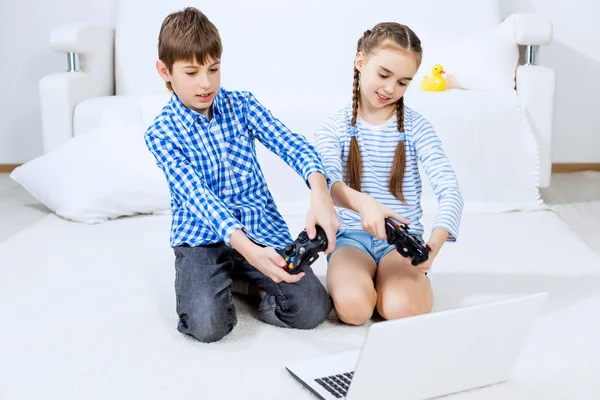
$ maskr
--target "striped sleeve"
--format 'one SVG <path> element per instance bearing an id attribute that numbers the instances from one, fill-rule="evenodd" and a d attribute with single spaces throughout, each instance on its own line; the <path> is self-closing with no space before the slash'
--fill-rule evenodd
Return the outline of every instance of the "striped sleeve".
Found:
<path id="1" fill-rule="evenodd" d="M 165 176 L 172 191 L 175 191 L 178 196 L 184 200 L 184 205 L 194 217 L 204 225 L 208 225 L 223 239 L 226 244 L 230 246 L 230 238 L 235 231 L 243 228 L 243 226 L 217 196 L 206 186 L 196 170 L 181 151 L 169 140 L 164 137 L 159 130 L 152 127 L 145 134 L 146 144 Z"/>
<path id="2" fill-rule="evenodd" d="M 292 132 L 266 108 L 250 93 L 248 93 L 246 116 L 248 125 L 251 129 L 252 134 L 267 148 L 272 152 L 280 157 L 302 177 L 309 188 L 308 177 L 315 172 L 320 173 L 326 176 L 325 171 L 319 158 L 316 149 L 302 136 Z"/>
<path id="3" fill-rule="evenodd" d="M 330 191 L 332 186 L 335 182 L 343 182 L 342 175 L 342 149 L 336 127 L 335 120 L 331 118 L 329 118 L 320 125 L 315 134 L 315 146 L 323 164 L 328 180 L 328 185 Z"/>
<path id="4" fill-rule="evenodd" d="M 414 120 L 412 126 L 413 141 L 419 160 L 423 166 L 438 202 L 438 211 L 432 229 L 442 228 L 449 232 L 449 241 L 455 241 L 458 236 L 464 202 L 455 173 L 442 148 L 441 142 L 430 123 L 419 114 Z"/>

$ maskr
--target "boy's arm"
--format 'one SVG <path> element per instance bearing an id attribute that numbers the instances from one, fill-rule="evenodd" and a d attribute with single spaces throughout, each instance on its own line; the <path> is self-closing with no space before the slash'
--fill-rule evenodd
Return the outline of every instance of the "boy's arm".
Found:
<path id="1" fill-rule="evenodd" d="M 235 231 L 243 229 L 243 225 L 236 219 L 225 205 L 204 183 L 195 169 L 180 150 L 169 140 L 165 138 L 158 132 L 149 129 L 145 136 L 147 146 L 156 159 L 158 166 L 162 169 L 172 191 L 183 200 L 184 205 L 197 220 L 211 227 L 226 244 L 230 246 L 230 238 Z"/>
<path id="2" fill-rule="evenodd" d="M 327 176 L 316 151 L 312 145 L 302 136 L 292 132 L 267 109 L 250 93 L 248 93 L 246 112 L 247 123 L 252 135 L 257 138 L 262 144 L 272 152 L 281 158 L 301 176 L 309 187 L 311 187 L 308 177 L 313 173 L 321 173 L 327 180 Z"/>
<path id="3" fill-rule="evenodd" d="M 334 207 L 333 202 L 328 190 L 327 179 L 321 173 L 312 173 L 308 179 L 309 184 L 311 188 L 311 194 L 310 207 L 308 211 L 306 229 L 309 238 L 313 239 L 316 235 L 316 225 L 320 226 L 324 231 L 327 237 L 328 245 L 324 252 L 326 254 L 333 252 L 335 247 L 336 234 L 341 225 L 340 220 Z"/>
<path id="4" fill-rule="evenodd" d="M 328 240 L 328 247 L 325 251 L 325 255 L 330 253 L 334 250 L 336 233 L 340 226 L 340 222 L 328 192 L 328 179 L 316 150 L 303 136 L 293 133 L 280 121 L 272 115 L 270 111 L 260 104 L 252 94 L 248 93 L 246 113 L 248 127 L 252 134 L 271 151 L 276 154 L 301 175 L 307 185 L 311 190 L 311 204 L 308 212 L 306 229 L 309 237 L 314 238 L 316 234 L 315 225 L 319 225 L 325 232 Z"/>
<path id="5" fill-rule="evenodd" d="M 457 179 L 454 171 L 442 148 L 441 142 L 430 123 L 420 115 L 414 122 L 412 127 L 414 144 L 418 158 L 422 164 L 438 200 L 438 211 L 432 228 L 432 232 L 429 242 L 439 249 L 445 241 L 455 241 L 458 237 L 459 229 L 464 203 Z"/>

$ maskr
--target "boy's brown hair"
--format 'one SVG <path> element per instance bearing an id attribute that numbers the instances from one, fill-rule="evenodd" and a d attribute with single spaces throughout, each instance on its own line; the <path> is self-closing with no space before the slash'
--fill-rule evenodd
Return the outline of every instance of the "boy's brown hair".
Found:
<path id="1" fill-rule="evenodd" d="M 175 62 L 182 61 L 197 62 L 204 65 L 209 59 L 220 60 L 222 53 L 222 45 L 220 35 L 215 25 L 208 19 L 206 15 L 199 10 L 193 7 L 188 7 L 184 9 L 170 14 L 163 21 L 160 31 L 158 41 L 158 57 L 167 67 L 170 73 Z M 166 85 L 169 90 L 172 90 L 171 84 L 168 81 Z"/>

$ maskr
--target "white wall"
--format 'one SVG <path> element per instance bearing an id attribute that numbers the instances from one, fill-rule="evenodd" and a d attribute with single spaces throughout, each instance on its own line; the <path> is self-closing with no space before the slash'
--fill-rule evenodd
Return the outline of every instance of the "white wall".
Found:
<path id="1" fill-rule="evenodd" d="M 91 0 L 76 2 L 69 0 L 0 0 L 0 52 L 2 59 L 0 66 L 0 164 L 23 163 L 41 154 L 42 150 L 41 127 L 38 82 L 44 74 L 66 71 L 67 65 L 67 56 L 61 53 L 55 53 L 50 50 L 48 43 L 49 34 L 54 27 L 61 24 L 79 21 L 112 25 L 115 0 Z"/>
<path id="2" fill-rule="evenodd" d="M 23 163 L 41 154 L 41 130 L 38 83 L 43 74 L 65 71 L 66 67 L 66 55 L 51 52 L 48 45 L 48 36 L 53 27 L 60 24 L 77 21 L 88 21 L 112 25 L 115 0 L 88 0 L 84 2 L 73 2 L 69 0 L 54 0 L 50 2 L 39 0 L 0 0 L 0 53 L 4 59 L 0 63 L 0 85 L 2 94 L 0 98 L 0 163 Z M 553 20 L 555 37 L 551 45 L 543 48 L 540 55 L 540 62 L 556 70 L 558 82 L 553 157 L 553 162 L 600 162 L 600 113 L 597 109 L 600 103 L 600 47 L 595 40 L 600 37 L 600 27 L 593 24 L 596 15 L 600 15 L 600 3 L 595 0 L 501 0 L 503 15 L 523 11 L 538 11 Z"/>
<path id="3" fill-rule="evenodd" d="M 554 162 L 600 162 L 600 43 L 600 26 L 597 22 L 600 11 L 600 2 L 595 0 L 501 0 L 503 16 L 516 12 L 538 12 L 550 18 L 553 23 L 554 37 L 552 44 L 540 48 L 539 63 L 554 69 L 557 77 L 557 92 L 555 125 L 552 158 Z"/>

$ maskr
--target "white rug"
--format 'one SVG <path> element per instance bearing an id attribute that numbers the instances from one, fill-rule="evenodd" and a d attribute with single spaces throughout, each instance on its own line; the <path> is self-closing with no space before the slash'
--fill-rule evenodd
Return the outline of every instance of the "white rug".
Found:
<path id="1" fill-rule="evenodd" d="M 177 333 L 173 284 L 174 274 L 172 250 L 168 247 L 169 218 L 164 216 L 133 217 L 93 226 L 70 223 L 51 215 L 0 244 L 0 399 L 235 399 L 312 399 L 311 395 L 282 368 L 291 361 L 360 347 L 366 327 L 349 327 L 330 320 L 311 331 L 281 329 L 258 322 L 253 308 L 238 301 L 239 322 L 233 332 L 221 342 L 205 345 Z M 454 399 L 593 399 L 600 391 L 597 373 L 600 369 L 600 323 L 597 318 L 600 301 L 600 258 L 588 248 L 550 211 L 535 212 L 464 216 L 460 243 L 446 245 L 431 274 L 436 298 L 434 311 L 525 293 L 549 290 L 551 297 L 544 314 L 536 326 L 509 382 L 448 397 Z M 302 219 L 289 219 L 294 235 L 302 226 Z M 318 273 L 324 273 L 324 258 L 318 260 Z M 426 216 L 425 225 L 431 224 L 432 216 Z"/>

